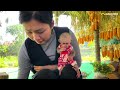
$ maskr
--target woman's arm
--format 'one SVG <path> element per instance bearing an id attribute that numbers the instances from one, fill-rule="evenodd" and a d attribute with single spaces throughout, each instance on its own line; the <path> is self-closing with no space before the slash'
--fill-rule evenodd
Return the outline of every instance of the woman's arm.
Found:
<path id="1" fill-rule="evenodd" d="M 27 53 L 26 49 L 25 44 L 23 44 L 19 52 L 18 61 L 18 67 L 19 65 L 18 74 L 18 79 L 28 79 L 31 67 L 30 60 Z"/>
<path id="2" fill-rule="evenodd" d="M 43 70 L 43 69 L 56 70 L 57 69 L 57 65 L 47 65 L 45 66 L 34 66 L 34 70 L 37 71 Z"/>
<path id="3" fill-rule="evenodd" d="M 44 67 L 44 69 L 56 70 L 57 69 L 57 65 L 47 65 L 42 67 Z"/>

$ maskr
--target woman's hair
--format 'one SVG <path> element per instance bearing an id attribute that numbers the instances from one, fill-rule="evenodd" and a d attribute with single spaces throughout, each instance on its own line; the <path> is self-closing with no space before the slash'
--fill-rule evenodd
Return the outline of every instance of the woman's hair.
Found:
<path id="1" fill-rule="evenodd" d="M 49 24 L 51 27 L 51 24 L 53 19 L 53 15 L 52 11 L 20 11 L 19 16 L 19 20 L 21 24 L 25 22 L 28 22 L 32 19 L 34 19 L 40 22 Z"/>

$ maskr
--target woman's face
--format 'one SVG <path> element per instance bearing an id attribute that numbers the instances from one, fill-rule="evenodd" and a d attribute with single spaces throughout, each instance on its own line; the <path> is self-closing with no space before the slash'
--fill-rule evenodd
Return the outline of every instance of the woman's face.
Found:
<path id="1" fill-rule="evenodd" d="M 43 44 L 48 41 L 51 35 L 51 31 L 53 27 L 53 25 L 51 25 L 51 28 L 49 24 L 43 23 L 40 22 L 35 20 L 31 20 L 31 21 L 24 23 L 23 24 L 24 28 L 25 26 L 25 31 L 29 38 L 34 41 L 38 44 Z"/>

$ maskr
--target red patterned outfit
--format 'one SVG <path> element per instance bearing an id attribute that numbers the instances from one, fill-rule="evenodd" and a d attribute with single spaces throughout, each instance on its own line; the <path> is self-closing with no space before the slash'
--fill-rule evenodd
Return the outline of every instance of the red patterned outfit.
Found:
<path id="1" fill-rule="evenodd" d="M 73 49 L 72 45 L 69 45 L 68 48 L 65 49 L 67 50 L 60 52 L 60 57 L 58 59 L 58 70 L 62 70 L 60 69 L 65 66 L 67 64 L 71 64 L 73 67 L 76 63 L 77 64 L 75 60 L 68 60 L 68 56 Z M 60 44 L 58 47 L 58 49 L 60 49 L 62 45 Z"/>

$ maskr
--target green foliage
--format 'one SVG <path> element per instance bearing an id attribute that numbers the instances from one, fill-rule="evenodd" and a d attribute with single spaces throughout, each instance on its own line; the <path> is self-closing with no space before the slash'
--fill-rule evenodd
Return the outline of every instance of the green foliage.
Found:
<path id="1" fill-rule="evenodd" d="M 115 38 L 117 37 L 115 37 L 109 41 L 108 45 L 117 44 L 119 44 L 120 42 L 120 41 Z"/>
<path id="2" fill-rule="evenodd" d="M 70 15 L 71 17 L 72 22 L 71 22 L 73 29 L 74 27 L 75 32 L 79 31 L 80 29 L 86 27 L 87 29 L 90 25 L 89 19 L 89 15 L 85 12 L 87 11 L 55 11 L 53 12 L 55 15 L 56 20 L 54 21 L 57 21 L 59 16 L 62 15 Z"/>
<path id="3" fill-rule="evenodd" d="M 112 72 L 112 70 L 108 65 L 107 63 L 95 62 L 94 63 L 90 63 L 93 65 L 94 69 L 95 72 L 99 72 L 105 75 L 106 75 Z"/>
<path id="4" fill-rule="evenodd" d="M 6 57 L 1 57 L 0 60 L 0 68 L 5 68 L 8 67 L 6 68 L 13 67 L 18 67 L 18 61 L 17 56 L 8 56 Z"/>
<path id="5" fill-rule="evenodd" d="M 4 45 L 0 45 L 0 57 L 6 56 L 8 54 L 6 54 L 8 51 L 8 46 Z"/>
<path id="6" fill-rule="evenodd" d="M 96 61 L 95 52 L 94 43 L 93 45 L 93 42 L 91 46 L 88 45 L 88 47 L 80 46 L 80 51 L 83 63 L 84 61 L 87 62 L 92 62 Z M 102 57 L 102 54 L 101 57 L 101 61 L 106 61 L 110 60 L 109 57 Z"/>
<path id="7" fill-rule="evenodd" d="M 19 25 L 8 26 L 6 32 L 9 33 L 15 37 L 15 39 L 14 43 L 11 44 L 8 48 L 8 53 L 6 53 L 10 56 L 11 55 L 16 55 L 14 56 L 18 55 L 18 52 L 21 46 L 25 39 L 25 35 L 23 26 L 21 24 L 17 24 Z"/>
<path id="8" fill-rule="evenodd" d="M 0 40 L 2 40 L 2 36 L 0 36 Z"/>
<path id="9" fill-rule="evenodd" d="M 100 39 L 100 47 L 106 46 L 108 43 L 109 42 L 102 39 Z"/>
<path id="10" fill-rule="evenodd" d="M 93 48 L 95 48 L 95 44 L 94 41 L 90 41 L 92 42 L 88 42 L 88 47 L 92 49 Z"/>
<path id="11" fill-rule="evenodd" d="M 17 25 L 8 26 L 6 30 L 6 33 L 11 33 L 9 34 L 16 36 L 14 35 L 23 34 L 23 30 L 24 30 L 23 26 L 21 24 L 17 24 Z"/>
<path id="12" fill-rule="evenodd" d="M 82 56 L 81 54 L 82 58 L 82 62 L 95 62 L 96 61 L 95 56 L 95 55 L 89 53 L 89 54 L 85 56 L 86 55 Z M 109 61 L 109 57 L 103 57 L 105 58 L 101 57 L 101 61 Z"/>
<path id="13" fill-rule="evenodd" d="M 100 39 L 100 45 L 101 47 L 111 45 L 115 44 L 119 44 L 120 42 L 120 41 L 115 38 L 117 37 L 115 37 L 112 39 L 107 41 L 102 39 Z"/>

